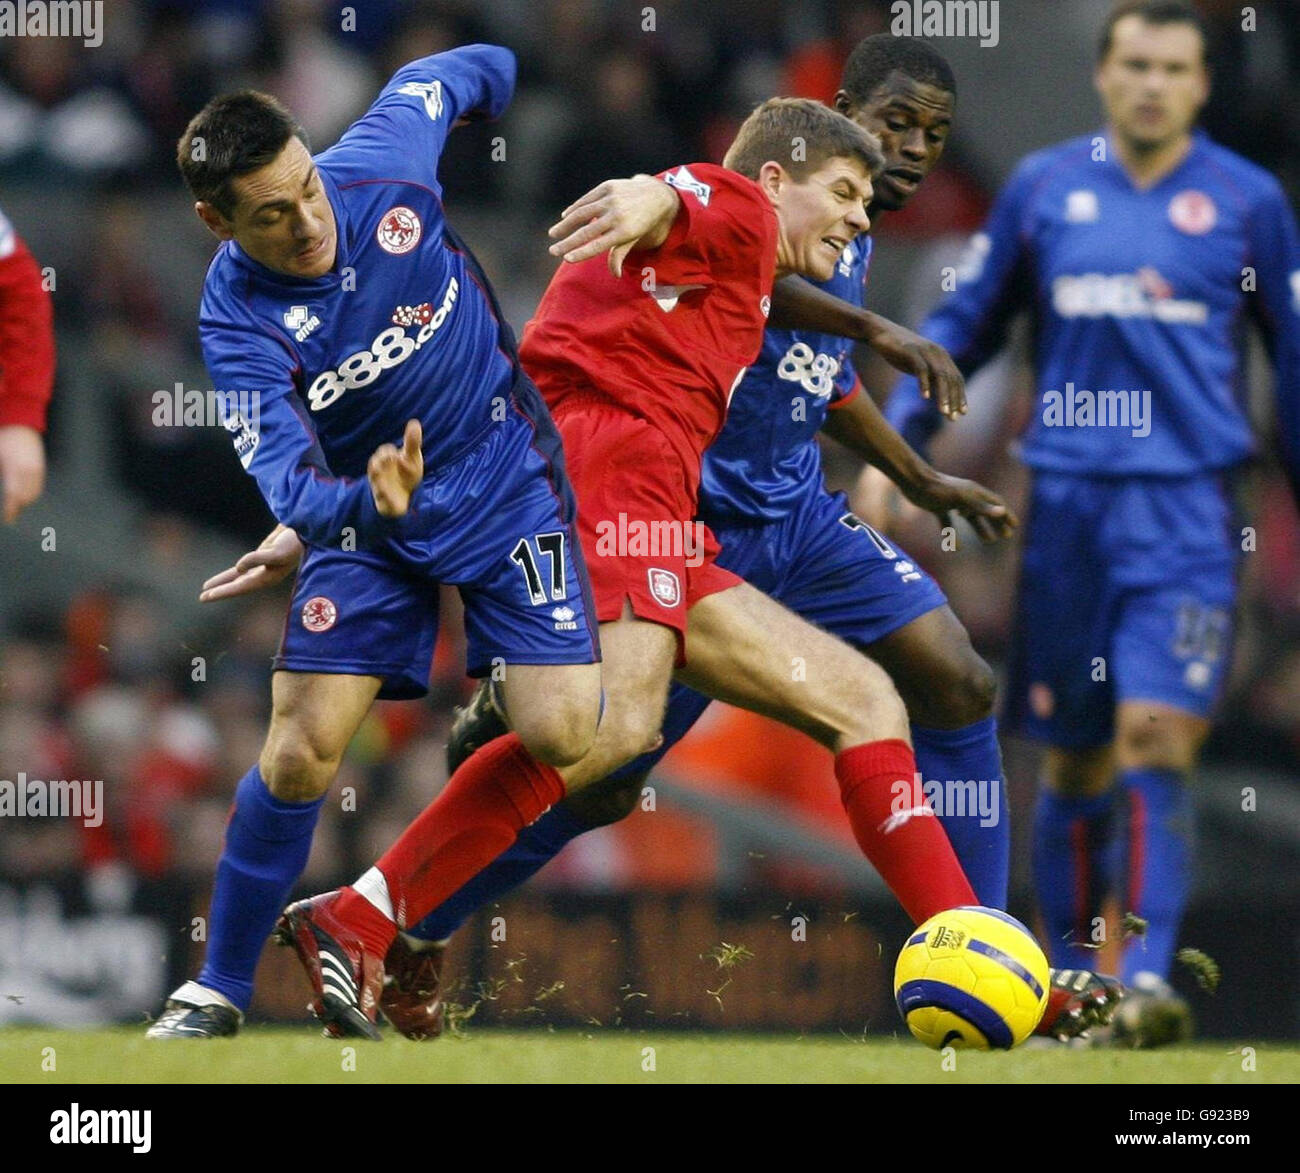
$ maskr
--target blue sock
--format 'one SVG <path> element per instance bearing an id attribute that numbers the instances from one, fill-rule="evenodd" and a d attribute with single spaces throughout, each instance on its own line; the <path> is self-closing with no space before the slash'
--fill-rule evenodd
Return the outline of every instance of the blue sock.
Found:
<path id="1" fill-rule="evenodd" d="M 561 804 L 553 807 L 532 824 L 521 831 L 514 844 L 407 932 L 418 939 L 429 941 L 442 941 L 451 936 L 473 912 L 523 883 L 557 855 L 568 842 L 593 828 Z"/>
<path id="2" fill-rule="evenodd" d="M 1167 980 L 1176 945 L 1178 928 L 1190 889 L 1194 811 L 1189 789 L 1182 774 L 1166 769 L 1127 769 L 1119 776 L 1129 805 L 1128 866 L 1124 911 L 1131 911 L 1148 921 L 1145 937 L 1130 938 L 1125 948 L 1120 977 L 1128 985 L 1137 972 L 1147 971 Z"/>
<path id="3" fill-rule="evenodd" d="M 1010 845 L 1010 821 L 995 717 L 989 717 L 958 730 L 937 730 L 911 726 L 916 762 L 924 783 L 933 780 L 976 781 L 979 785 L 975 803 L 965 791 L 965 813 L 957 814 L 945 809 L 940 818 L 958 859 L 982 905 L 1005 911 L 1007 900 Z"/>
<path id="4" fill-rule="evenodd" d="M 255 969 L 264 945 L 308 859 L 313 833 L 324 797 L 308 803 L 283 802 L 271 795 L 256 765 L 240 780 L 217 871 L 210 911 L 205 964 L 197 980 L 202 985 L 220 992 L 243 1011 L 251 1002 Z"/>
<path id="5" fill-rule="evenodd" d="M 1045 923 L 1049 959 L 1054 967 L 1096 970 L 1098 939 L 1094 939 L 1094 918 L 1102 917 L 1103 903 L 1115 879 L 1116 795 L 1114 788 L 1092 799 L 1061 796 L 1040 783 L 1034 827 L 1033 870 L 1039 910 Z"/>

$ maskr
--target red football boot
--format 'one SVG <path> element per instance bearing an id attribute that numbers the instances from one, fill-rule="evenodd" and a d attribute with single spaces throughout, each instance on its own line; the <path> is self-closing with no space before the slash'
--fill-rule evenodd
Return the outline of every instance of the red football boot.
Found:
<path id="1" fill-rule="evenodd" d="M 376 1010 L 384 981 L 384 970 L 380 960 L 367 952 L 353 932 L 333 915 L 332 906 L 340 896 L 336 890 L 290 905 L 277 921 L 274 937 L 277 943 L 293 947 L 305 969 L 316 995 L 316 1001 L 309 1007 L 333 1037 L 350 1036 L 379 1041 L 382 1037 L 375 1023 Z"/>
<path id="2" fill-rule="evenodd" d="M 399 933 L 390 947 L 384 961 L 385 979 L 379 1007 L 393 1027 L 406 1037 L 416 1041 L 439 1037 L 444 1029 L 445 1011 L 441 989 L 441 972 L 446 945 L 434 944 L 419 950 L 411 948 L 403 934 Z"/>
<path id="3" fill-rule="evenodd" d="M 1065 970 L 1051 969 L 1047 1008 L 1033 1034 L 1063 1041 L 1084 1036 L 1091 1028 L 1106 1026 L 1125 995 L 1124 986 L 1115 978 L 1082 970 Z"/>

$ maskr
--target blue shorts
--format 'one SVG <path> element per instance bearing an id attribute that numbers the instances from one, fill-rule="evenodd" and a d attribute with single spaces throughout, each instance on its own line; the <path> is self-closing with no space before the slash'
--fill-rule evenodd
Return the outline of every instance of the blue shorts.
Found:
<path id="1" fill-rule="evenodd" d="M 517 406 L 472 449 L 450 465 L 431 471 L 413 496 L 419 533 L 353 551 L 310 545 L 299 569 L 279 654 L 272 663 L 275 670 L 379 676 L 381 698 L 402 699 L 425 695 L 438 628 L 440 583 L 458 586 L 464 603 L 469 675 L 486 675 L 497 664 L 588 664 L 600 660 L 594 608 L 575 524 L 576 513 L 554 424 L 531 396 L 525 402 L 528 413 Z"/>
<path id="2" fill-rule="evenodd" d="M 1106 478 L 1039 472 L 1035 477 L 1027 518 L 1004 727 L 1064 749 L 1096 748 L 1112 741 L 1114 705 L 1123 700 L 1153 700 L 1206 718 L 1221 694 L 1229 668 L 1240 537 L 1225 478 L 1220 473 L 1181 478 Z"/>
<path id="3" fill-rule="evenodd" d="M 901 550 L 852 514 L 843 493 L 830 494 L 819 488 L 781 520 L 758 526 L 727 525 L 707 520 L 722 548 L 716 562 L 804 618 L 853 645 L 865 647 L 902 628 L 920 616 L 946 604 L 946 598 L 936 581 Z M 620 769 L 612 778 L 634 777 L 647 772 L 694 725 L 710 703 L 711 699 L 675 681 L 671 687 L 662 730 L 663 744 Z"/>

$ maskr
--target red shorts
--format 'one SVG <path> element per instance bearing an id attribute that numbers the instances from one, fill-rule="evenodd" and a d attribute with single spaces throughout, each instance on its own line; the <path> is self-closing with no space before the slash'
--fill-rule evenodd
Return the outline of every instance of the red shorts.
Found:
<path id="1" fill-rule="evenodd" d="M 598 623 L 620 619 L 627 599 L 635 616 L 673 628 L 679 635 L 679 666 L 683 661 L 687 610 L 699 599 L 739 584 L 743 580 L 714 563 L 720 548 L 710 529 L 695 519 L 699 470 L 688 470 L 663 433 L 649 423 L 617 407 L 596 401 L 568 402 L 554 418 L 563 442 L 566 470 L 577 499 L 579 533 L 595 603 Z"/>

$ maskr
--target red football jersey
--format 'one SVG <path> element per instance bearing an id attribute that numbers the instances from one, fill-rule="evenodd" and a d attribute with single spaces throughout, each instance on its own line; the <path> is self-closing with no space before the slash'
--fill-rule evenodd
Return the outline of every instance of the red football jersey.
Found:
<path id="1" fill-rule="evenodd" d="M 5 216 L 0 211 L 0 426 L 23 425 L 44 433 L 48 403 L 52 393 L 55 369 L 55 347 L 52 300 L 44 284 L 42 271 Z"/>
<path id="2" fill-rule="evenodd" d="M 721 430 L 731 393 L 761 349 L 775 271 L 778 223 L 773 206 L 755 182 L 714 164 L 694 163 L 658 175 L 678 191 L 682 209 L 660 248 L 629 253 L 620 279 L 611 275 L 606 254 L 574 265 L 562 262 L 522 336 L 520 358 L 554 413 L 575 397 L 597 396 L 615 402 L 662 430 L 698 483 L 701 454 Z"/>

